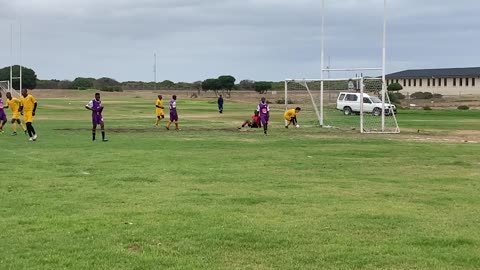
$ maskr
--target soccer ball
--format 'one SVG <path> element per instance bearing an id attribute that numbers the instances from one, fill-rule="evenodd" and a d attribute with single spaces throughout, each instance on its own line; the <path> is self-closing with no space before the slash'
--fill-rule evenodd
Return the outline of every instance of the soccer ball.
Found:
<path id="1" fill-rule="evenodd" d="M 297 128 L 299 128 L 301 126 L 297 124 L 296 127 Z"/>

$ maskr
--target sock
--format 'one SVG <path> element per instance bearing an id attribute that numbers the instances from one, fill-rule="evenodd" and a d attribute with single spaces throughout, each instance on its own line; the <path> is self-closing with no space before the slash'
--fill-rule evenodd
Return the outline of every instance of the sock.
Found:
<path id="1" fill-rule="evenodd" d="M 34 136 L 32 134 L 31 127 L 31 123 L 26 123 L 27 129 L 27 131 L 29 135 L 29 137 L 30 137 Z"/>
<path id="2" fill-rule="evenodd" d="M 21 123 L 19 124 L 24 131 L 26 131 L 26 127 Z"/>
<path id="3" fill-rule="evenodd" d="M 105 131 L 102 131 L 102 139 L 105 140 Z"/>
<path id="4" fill-rule="evenodd" d="M 17 130 L 16 124 L 14 121 L 13 126 L 13 132 L 16 133 L 16 128 Z"/>
<path id="5" fill-rule="evenodd" d="M 32 134 L 35 135 L 36 133 L 34 128 L 32 124 L 30 122 L 30 126 Z"/>
<path id="6" fill-rule="evenodd" d="M 94 130 L 92 130 L 92 140 L 95 140 L 96 135 L 96 131 Z"/>

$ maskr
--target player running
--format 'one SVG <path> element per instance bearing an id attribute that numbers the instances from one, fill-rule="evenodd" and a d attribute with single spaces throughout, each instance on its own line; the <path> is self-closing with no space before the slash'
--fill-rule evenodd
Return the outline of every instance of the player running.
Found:
<path id="1" fill-rule="evenodd" d="M 4 105 L 2 97 L 2 93 L 0 91 L 0 134 L 4 132 L 3 129 L 4 126 L 7 121 L 7 118 L 4 109 Z"/>
<path id="2" fill-rule="evenodd" d="M 20 119 L 19 107 L 20 107 L 21 102 L 19 99 L 12 97 L 11 93 L 7 91 L 6 95 L 7 99 L 7 106 L 4 108 L 10 108 L 12 112 L 12 117 L 11 122 L 13 129 L 13 133 L 10 135 L 14 136 L 17 135 L 17 125 L 18 123 L 26 135 L 27 131 Z"/>
<path id="3" fill-rule="evenodd" d="M 22 89 L 21 91 L 21 95 L 19 111 L 24 116 L 24 120 L 26 124 L 27 131 L 29 135 L 29 140 L 32 141 L 36 141 L 37 137 L 37 135 L 34 128 L 32 124 L 33 122 L 33 118 L 35 115 L 36 110 L 38 105 L 36 100 L 32 95 L 28 93 L 27 89 Z"/>
<path id="4" fill-rule="evenodd" d="M 257 107 L 257 111 L 259 112 L 261 123 L 263 127 L 264 131 L 264 134 L 267 135 L 268 124 L 269 118 L 269 105 L 266 101 L 265 97 L 262 97 L 260 102 Z"/>
<path id="5" fill-rule="evenodd" d="M 301 108 L 299 107 L 294 108 L 296 109 L 291 109 L 287 110 L 284 114 L 284 119 L 288 122 L 285 127 L 286 128 L 288 128 L 290 124 L 293 124 L 296 128 L 297 124 L 297 120 L 296 116 L 301 110 Z"/>
<path id="6" fill-rule="evenodd" d="M 164 110 L 163 112 L 164 107 L 163 104 L 162 95 L 158 95 L 158 99 L 157 99 L 155 107 L 156 107 L 156 121 L 155 126 L 158 126 L 159 122 L 165 117 L 164 114 Z"/>
<path id="7" fill-rule="evenodd" d="M 168 123 L 167 124 L 166 129 L 169 130 L 172 123 L 173 122 L 175 122 L 175 130 L 179 131 L 178 122 L 178 117 L 176 103 L 176 95 L 173 95 L 172 97 L 172 101 L 171 99 L 169 104 L 170 114 L 170 119 Z"/>
<path id="8" fill-rule="evenodd" d="M 101 129 L 102 137 L 102 141 L 104 141 L 105 142 L 109 140 L 105 138 L 105 134 L 104 123 L 103 119 L 102 112 L 104 108 L 101 102 L 100 97 L 100 93 L 95 93 L 95 98 L 90 101 L 85 107 L 87 109 L 91 111 L 92 111 L 92 141 L 96 141 L 96 129 L 97 125 L 100 125 Z"/>

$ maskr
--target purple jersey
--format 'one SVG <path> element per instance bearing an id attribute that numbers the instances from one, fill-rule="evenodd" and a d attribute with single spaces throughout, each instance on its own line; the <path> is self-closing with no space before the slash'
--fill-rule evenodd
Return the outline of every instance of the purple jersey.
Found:
<path id="1" fill-rule="evenodd" d="M 262 103 L 262 102 L 257 106 L 257 110 L 259 113 L 262 124 L 264 124 L 268 123 L 269 117 L 269 105 L 266 103 Z"/>
<path id="2" fill-rule="evenodd" d="M 2 120 L 6 121 L 7 119 L 6 115 L 4 111 L 4 106 L 2 98 L 0 98 L 0 120 Z"/>
<path id="3" fill-rule="evenodd" d="M 87 105 L 91 110 L 92 108 L 92 124 L 96 125 L 101 124 L 103 123 L 103 119 L 102 115 L 103 107 L 100 100 L 92 99 Z"/>
<path id="4" fill-rule="evenodd" d="M 176 100 L 172 99 L 172 101 L 171 99 L 169 103 L 170 113 L 170 121 L 178 121 L 178 115 L 176 109 Z"/>

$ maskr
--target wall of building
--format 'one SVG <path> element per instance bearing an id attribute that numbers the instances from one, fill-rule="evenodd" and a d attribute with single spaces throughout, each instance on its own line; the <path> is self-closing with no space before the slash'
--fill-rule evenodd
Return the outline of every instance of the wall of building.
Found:
<path id="1" fill-rule="evenodd" d="M 470 77 L 468 78 L 433 78 L 399 79 L 387 79 L 387 84 L 392 84 L 390 83 L 397 82 L 404 87 L 401 93 L 406 94 L 411 94 L 415 92 L 427 92 L 436 93 L 444 95 L 480 95 L 480 77 Z"/>

